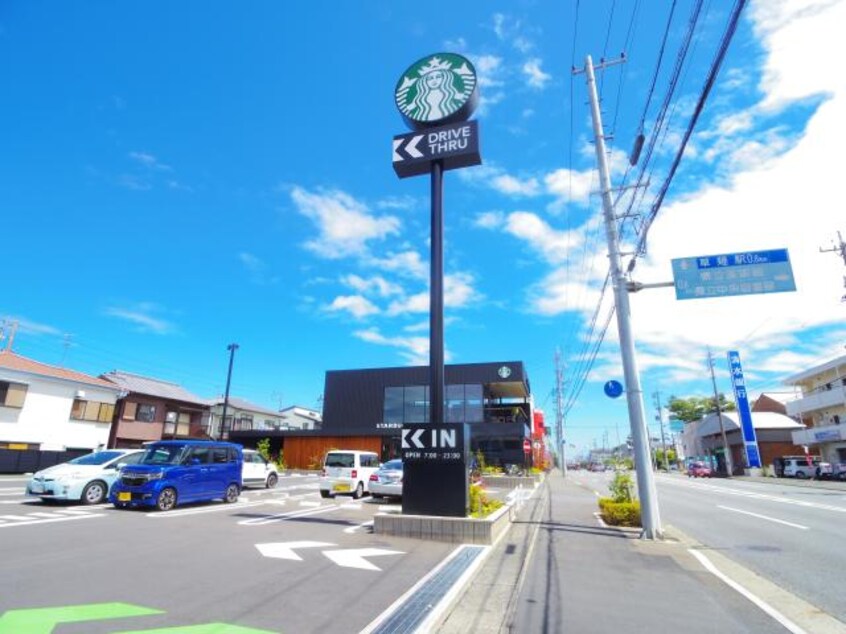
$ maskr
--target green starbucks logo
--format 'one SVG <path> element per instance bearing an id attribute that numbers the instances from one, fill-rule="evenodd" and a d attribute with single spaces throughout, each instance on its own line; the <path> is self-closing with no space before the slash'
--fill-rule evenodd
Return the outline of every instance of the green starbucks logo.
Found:
<path id="1" fill-rule="evenodd" d="M 396 87 L 395 98 L 398 107 L 407 123 L 414 129 L 429 127 L 467 119 L 475 108 L 478 98 L 476 73 L 472 64 L 462 56 L 450 53 L 438 53 L 421 59 L 411 66 L 401 77 Z"/>

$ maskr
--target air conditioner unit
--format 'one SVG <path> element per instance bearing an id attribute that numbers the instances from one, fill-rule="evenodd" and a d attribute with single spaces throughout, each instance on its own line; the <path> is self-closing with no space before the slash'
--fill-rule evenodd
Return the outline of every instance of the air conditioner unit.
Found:
<path id="1" fill-rule="evenodd" d="M 86 395 L 85 391 L 83 390 L 77 390 L 75 394 L 75 398 L 80 399 L 84 399 Z"/>

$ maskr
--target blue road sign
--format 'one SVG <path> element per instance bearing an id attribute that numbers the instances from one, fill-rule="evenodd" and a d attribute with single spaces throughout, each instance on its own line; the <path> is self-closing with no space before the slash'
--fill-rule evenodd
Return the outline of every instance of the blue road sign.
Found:
<path id="1" fill-rule="evenodd" d="M 777 249 L 765 251 L 747 252 L 673 259 L 672 265 L 677 300 L 795 291 L 796 287 L 787 249 Z"/>
<path id="2" fill-rule="evenodd" d="M 613 398 L 618 398 L 622 394 L 624 390 L 623 385 L 619 382 L 614 380 L 610 380 L 604 384 L 604 392 L 608 397 Z"/>
<path id="3" fill-rule="evenodd" d="M 754 427 L 739 353 L 735 351 L 729 351 L 727 355 L 737 409 L 739 416 L 746 455 L 747 467 L 762 467 L 756 434 Z"/>

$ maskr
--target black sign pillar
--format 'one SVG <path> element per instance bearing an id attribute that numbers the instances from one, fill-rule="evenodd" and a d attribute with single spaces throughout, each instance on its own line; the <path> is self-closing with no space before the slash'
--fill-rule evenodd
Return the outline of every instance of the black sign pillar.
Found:
<path id="1" fill-rule="evenodd" d="M 469 429 L 467 424 L 454 423 L 440 424 L 407 424 L 403 426 L 401 446 L 404 473 L 403 480 L 403 514 L 467 517 L 469 505 L 469 474 L 466 466 L 469 448 Z"/>
<path id="2" fill-rule="evenodd" d="M 431 249 L 430 292 L 430 393 L 429 397 L 430 409 L 430 421 L 434 426 L 444 423 L 444 348 L 443 303 L 443 239 L 442 184 L 443 166 L 441 160 L 434 160 L 431 165 Z"/>

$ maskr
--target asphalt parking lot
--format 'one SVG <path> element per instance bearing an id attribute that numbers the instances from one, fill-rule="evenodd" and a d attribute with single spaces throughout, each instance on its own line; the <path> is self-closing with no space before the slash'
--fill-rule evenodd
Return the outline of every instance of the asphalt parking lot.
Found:
<path id="1" fill-rule="evenodd" d="M 373 535 L 372 515 L 398 505 L 370 499 L 355 500 L 341 496 L 326 500 L 319 498 L 316 476 L 283 477 L 275 489 L 246 489 L 237 504 L 212 503 L 185 506 L 166 513 L 142 510 L 117 510 L 108 505 L 47 504 L 22 494 L 26 478 L 0 478 L 0 553 L 5 567 L 0 587 L 0 634 L 21 632 L 20 623 L 27 622 L 27 632 L 50 632 L 53 623 L 62 623 L 62 633 L 138 632 L 193 626 L 192 634 L 219 632 L 354 632 L 361 631 L 456 549 L 454 545 Z"/>

